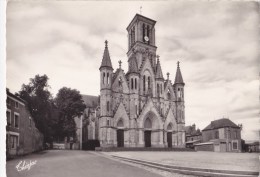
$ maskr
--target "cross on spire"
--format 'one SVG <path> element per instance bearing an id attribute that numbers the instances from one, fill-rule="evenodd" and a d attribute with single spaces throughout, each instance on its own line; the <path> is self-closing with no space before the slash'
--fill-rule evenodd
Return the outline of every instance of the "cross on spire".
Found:
<path id="1" fill-rule="evenodd" d="M 107 47 L 108 43 L 107 39 L 106 41 L 105 39 L 105 47 Z"/>
<path id="2" fill-rule="evenodd" d="M 157 58 L 158 61 L 160 57 L 159 55 L 156 56 Z"/>
<path id="3" fill-rule="evenodd" d="M 120 70 L 121 68 L 122 61 L 120 60 L 118 61 L 119 65 Z"/>
<path id="4" fill-rule="evenodd" d="M 140 6 L 140 14 L 142 14 L 142 6 Z"/>
<path id="5" fill-rule="evenodd" d="M 178 69 L 179 67 L 180 62 L 178 60 L 177 65 Z"/>

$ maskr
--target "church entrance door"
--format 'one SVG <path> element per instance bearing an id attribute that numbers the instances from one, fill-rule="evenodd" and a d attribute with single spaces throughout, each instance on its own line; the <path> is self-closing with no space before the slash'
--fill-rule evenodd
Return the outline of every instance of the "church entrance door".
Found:
<path id="1" fill-rule="evenodd" d="M 120 147 L 124 147 L 124 130 L 118 129 L 117 132 L 117 146 Z"/>
<path id="2" fill-rule="evenodd" d="M 144 131 L 144 137 L 145 143 L 145 147 L 151 147 L 151 131 Z"/>
<path id="3" fill-rule="evenodd" d="M 171 148 L 172 146 L 172 132 L 167 132 L 167 139 L 168 147 Z"/>

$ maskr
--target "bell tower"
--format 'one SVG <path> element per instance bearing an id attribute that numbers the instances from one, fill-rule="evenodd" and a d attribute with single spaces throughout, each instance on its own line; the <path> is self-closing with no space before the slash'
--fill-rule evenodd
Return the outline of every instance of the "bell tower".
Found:
<path id="1" fill-rule="evenodd" d="M 149 52 L 149 56 L 148 56 L 151 60 L 153 65 L 155 66 L 156 56 L 156 50 L 157 48 L 155 42 L 155 27 L 156 21 L 146 17 L 139 14 L 136 14 L 126 29 L 127 29 L 128 35 L 128 50 L 127 55 L 129 59 L 133 56 L 132 55 L 137 58 L 137 64 L 139 69 L 144 57 L 145 51 L 147 54 L 147 50 Z"/>

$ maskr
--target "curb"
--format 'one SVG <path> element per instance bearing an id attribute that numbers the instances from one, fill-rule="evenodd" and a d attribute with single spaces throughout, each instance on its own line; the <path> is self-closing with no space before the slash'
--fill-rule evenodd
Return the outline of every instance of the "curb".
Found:
<path id="1" fill-rule="evenodd" d="M 139 164 L 150 167 L 155 168 L 166 171 L 190 175 L 206 176 L 219 177 L 258 177 L 259 173 L 260 172 L 248 171 L 239 171 L 221 170 L 209 169 L 195 168 L 185 167 L 175 166 L 147 161 L 142 160 L 134 159 L 123 157 L 112 155 L 111 156 L 111 157 L 125 161 Z"/>

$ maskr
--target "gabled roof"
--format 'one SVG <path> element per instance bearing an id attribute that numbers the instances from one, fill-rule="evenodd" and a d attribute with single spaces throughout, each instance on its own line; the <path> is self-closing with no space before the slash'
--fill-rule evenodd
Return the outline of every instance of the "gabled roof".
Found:
<path id="1" fill-rule="evenodd" d="M 98 107 L 99 103 L 99 97 L 97 96 L 87 95 L 83 95 L 82 93 L 82 98 L 87 108 L 94 108 Z"/>
<path id="2" fill-rule="evenodd" d="M 221 118 L 223 119 L 219 119 L 211 122 L 207 127 L 202 130 L 202 131 L 209 130 L 217 129 L 227 127 L 236 128 L 240 128 L 239 126 L 234 123 L 230 120 L 226 118 Z"/>
<path id="3" fill-rule="evenodd" d="M 155 78 L 158 79 L 163 79 L 162 69 L 161 68 L 160 61 L 158 58 L 156 68 L 156 73 Z"/>
<path id="4" fill-rule="evenodd" d="M 138 73 L 138 69 L 137 62 L 135 57 L 131 57 L 133 58 L 130 58 L 129 63 L 129 69 L 128 73 Z"/>
<path id="5" fill-rule="evenodd" d="M 174 84 L 184 84 L 184 83 L 180 69 L 179 64 L 179 60 L 177 63 L 177 69 L 176 73 L 175 80 Z"/>
<path id="6" fill-rule="evenodd" d="M 108 41 L 106 39 L 105 43 L 105 47 L 103 56 L 101 65 L 99 69 L 101 69 L 103 67 L 107 67 L 113 69 L 109 53 L 108 46 L 107 45 Z"/>

